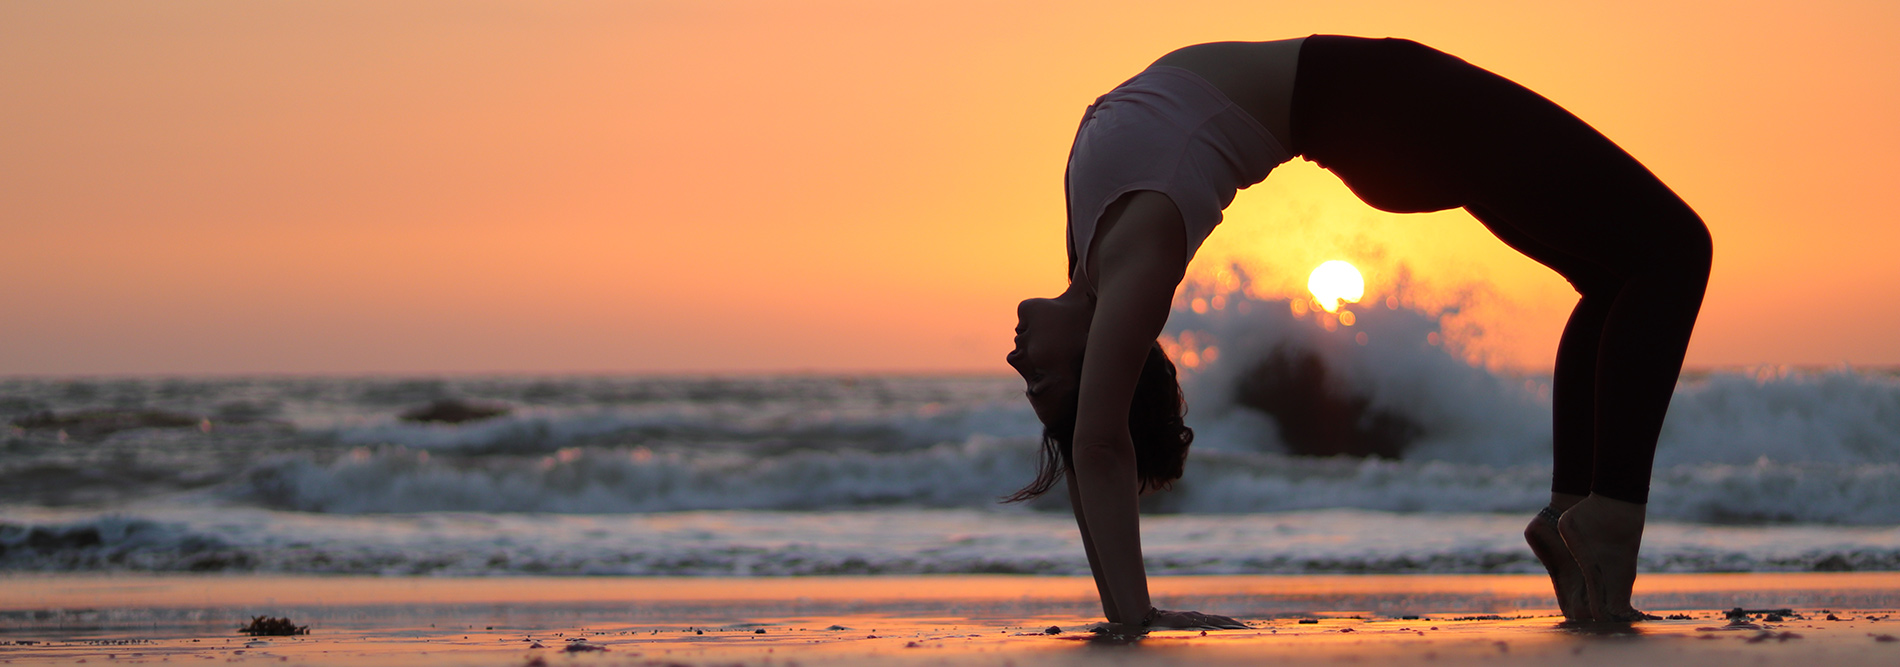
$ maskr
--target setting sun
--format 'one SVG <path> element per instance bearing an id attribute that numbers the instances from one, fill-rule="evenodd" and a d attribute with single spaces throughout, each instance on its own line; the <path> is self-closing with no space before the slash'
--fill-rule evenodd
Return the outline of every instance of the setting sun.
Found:
<path id="1" fill-rule="evenodd" d="M 1328 312 L 1336 312 L 1341 302 L 1357 303 L 1363 296 L 1365 285 L 1363 277 L 1357 269 L 1347 262 L 1340 260 L 1330 260 L 1321 264 L 1310 274 L 1307 286 L 1320 306 Z"/>

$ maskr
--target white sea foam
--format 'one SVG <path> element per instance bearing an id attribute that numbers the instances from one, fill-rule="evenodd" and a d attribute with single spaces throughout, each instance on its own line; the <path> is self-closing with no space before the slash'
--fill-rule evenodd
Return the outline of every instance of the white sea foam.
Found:
<path id="1" fill-rule="evenodd" d="M 211 429 L 129 430 L 82 442 L 22 428 L 0 432 L 0 501 L 21 506 L 101 505 L 142 506 L 152 499 L 347 514 L 435 512 L 570 513 L 907 508 L 986 508 L 1031 477 L 1039 425 L 1020 396 L 1021 381 L 1003 377 L 577 378 L 339 379 L 0 380 L 0 409 L 16 414 L 130 407 L 212 416 Z M 1197 440 L 1179 488 L 1146 501 L 1151 509 L 1192 514 L 1237 514 L 1332 508 L 1435 513 L 1482 511 L 1526 513 L 1542 505 L 1549 475 L 1549 378 L 1492 371 L 1431 340 L 1443 315 L 1379 303 L 1354 306 L 1355 323 L 1328 331 L 1312 313 L 1296 318 L 1289 302 L 1229 291 L 1220 307 L 1176 311 L 1168 334 L 1179 349 L 1202 358 L 1185 379 Z M 1658 518 L 1710 522 L 1900 524 L 1900 381 L 1887 371 L 1765 369 L 1705 372 L 1678 385 L 1658 454 L 1651 513 Z M 1280 422 L 1238 401 L 1236 386 L 1264 361 L 1287 349 L 1320 361 L 1326 370 L 1326 388 L 1417 428 L 1399 460 L 1290 457 Z M 419 402 L 445 397 L 498 402 L 514 408 L 506 417 L 457 425 L 404 423 L 396 415 Z M 1063 502 L 1054 498 L 1033 508 L 1060 512 Z"/>
<path id="2" fill-rule="evenodd" d="M 276 508 L 343 513 L 455 511 L 589 513 L 892 507 L 988 507 L 1031 475 L 1037 423 L 1021 401 L 997 399 L 1008 380 L 967 386 L 952 400 L 923 402 L 924 384 L 877 394 L 910 393 L 906 403 L 824 385 L 742 385 L 628 405 L 525 409 L 505 419 L 458 426 L 409 424 L 388 420 L 337 428 L 335 439 L 361 445 L 344 456 L 288 455 L 256 465 L 222 495 Z M 1151 510 L 1225 514 L 1342 508 L 1408 512 L 1527 512 L 1543 504 L 1550 476 L 1549 379 L 1501 373 L 1469 362 L 1438 337 L 1440 317 L 1393 303 L 1356 307 L 1353 326 L 1322 327 L 1319 312 L 1297 317 L 1287 301 L 1255 299 L 1234 291 L 1223 308 L 1177 312 L 1168 331 L 1177 353 L 1219 357 L 1184 372 L 1197 438 L 1186 475 L 1174 491 L 1147 500 Z M 1660 518 L 1714 522 L 1900 524 L 1900 382 L 1885 372 L 1758 370 L 1708 373 L 1679 385 L 1659 449 L 1650 513 Z M 1287 351 L 1319 360 L 1326 370 L 1325 391 L 1359 399 L 1369 408 L 1414 424 L 1415 436 L 1400 460 L 1290 457 L 1275 419 L 1238 401 L 1236 388 L 1268 358 Z M 845 390 L 847 399 L 806 396 Z"/>
<path id="3" fill-rule="evenodd" d="M 1087 574 L 1087 566 L 1071 517 L 1054 513 L 957 510 L 899 510 L 807 512 L 697 512 L 626 515 L 550 515 L 434 513 L 366 517 L 226 509 L 159 507 L 124 516 L 41 510 L 16 512 L 0 526 L 0 571 L 186 571 L 381 574 L 739 575 L 987 573 Z M 1522 516 L 1479 514 L 1416 515 L 1356 510 L 1327 510 L 1232 516 L 1159 515 L 1144 519 L 1144 551 L 1151 574 L 1537 572 L 1539 567 L 1521 541 Z M 1647 528 L 1644 571 L 1795 571 L 1900 568 L 1900 529 L 1813 526 L 1717 527 L 1657 521 Z"/>
<path id="4" fill-rule="evenodd" d="M 570 448 L 540 457 L 454 457 L 400 448 L 364 449 L 327 463 L 294 456 L 252 469 L 241 481 L 220 488 L 219 496 L 276 508 L 329 513 L 481 512 L 660 512 L 701 509 L 780 510 L 909 507 L 986 507 L 1028 480 L 1035 444 L 1032 440 L 979 438 L 900 452 L 806 451 L 761 458 L 727 453 L 698 456 L 633 449 Z M 1501 466 L 1440 461 L 1293 457 L 1282 454 L 1214 451 L 1195 454 L 1177 488 L 1147 499 L 1150 510 L 1194 514 L 1226 514 L 1340 508 L 1409 512 L 1529 512 L 1547 499 L 1550 467 L 1536 464 Z M 1779 463 L 1763 460 L 1749 465 L 1683 464 L 1658 468 L 1650 513 L 1659 518 L 1726 523 L 1749 522 L 1900 523 L 1900 464 Z M 1032 506 L 1060 511 L 1060 500 L 1046 499 Z"/>

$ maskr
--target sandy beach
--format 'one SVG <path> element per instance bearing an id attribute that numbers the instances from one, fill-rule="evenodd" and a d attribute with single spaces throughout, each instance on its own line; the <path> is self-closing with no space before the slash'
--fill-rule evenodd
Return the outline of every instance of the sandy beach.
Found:
<path id="1" fill-rule="evenodd" d="M 1242 631 L 1165 631 L 1135 642 L 1100 639 L 1084 630 L 1096 618 L 1090 583 L 1084 578 L 1001 576 L 724 578 L 434 578 L 199 576 L 19 576 L 0 579 L 0 660 L 11 663 L 260 661 L 309 664 L 644 665 L 893 664 L 968 665 L 1356 663 L 1407 664 L 1611 664 L 1894 664 L 1900 657 L 1900 573 L 1651 575 L 1640 580 L 1638 603 L 1673 618 L 1620 629 L 1560 628 L 1539 577 L 1518 575 L 1213 576 L 1155 578 L 1155 596 L 1165 606 L 1233 613 L 1253 626 Z M 311 631 L 301 636 L 247 637 L 237 627 L 257 615 L 286 616 Z M 1731 608 L 1791 611 L 1787 616 L 1727 617 Z"/>

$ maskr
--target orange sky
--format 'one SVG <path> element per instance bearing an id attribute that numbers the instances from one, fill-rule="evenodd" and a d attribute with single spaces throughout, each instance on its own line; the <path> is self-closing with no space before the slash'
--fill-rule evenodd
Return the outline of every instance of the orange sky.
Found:
<path id="1" fill-rule="evenodd" d="M 0 373 L 1002 371 L 1016 299 L 1059 291 L 1063 277 L 1061 167 L 1080 112 L 1089 101 L 1173 47 L 1201 41 L 1278 38 L 1317 32 L 1413 37 L 1522 82 L 1571 109 L 1636 155 L 1705 216 L 1717 242 L 1716 269 L 1689 363 L 1900 363 L 1900 218 L 1884 205 L 1900 176 L 1900 4 L 1888 2 L 1463 2 L 1175 3 L 1063 2 L 204 2 L 182 3 L 10 2 L 0 10 Z M 1512 253 L 1461 212 L 1396 217 L 1365 208 L 1327 173 L 1297 160 L 1240 197 L 1191 270 L 1203 275 L 1231 261 L 1253 268 L 1270 288 L 1292 290 L 1321 259 L 1342 258 L 1365 266 L 1375 296 L 1401 263 L 1438 298 L 1472 293 L 1470 312 L 1489 333 L 1474 344 L 1499 363 L 1545 368 L 1573 296 L 1557 276 Z"/>

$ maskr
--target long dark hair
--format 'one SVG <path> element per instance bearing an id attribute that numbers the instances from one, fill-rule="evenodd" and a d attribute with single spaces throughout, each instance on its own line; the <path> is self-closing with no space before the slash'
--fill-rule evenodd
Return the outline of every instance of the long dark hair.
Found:
<path id="1" fill-rule="evenodd" d="M 1136 455 L 1136 471 L 1140 483 L 1139 492 L 1169 488 L 1182 475 L 1186 456 L 1195 434 L 1183 422 L 1186 408 L 1175 367 L 1158 342 L 1150 348 L 1134 390 L 1129 413 L 1129 428 Z M 1047 492 L 1073 468 L 1072 458 L 1073 438 L 1078 406 L 1072 401 L 1052 423 L 1045 422 L 1036 477 L 1029 484 L 1003 499 L 1004 503 L 1028 501 Z"/>

